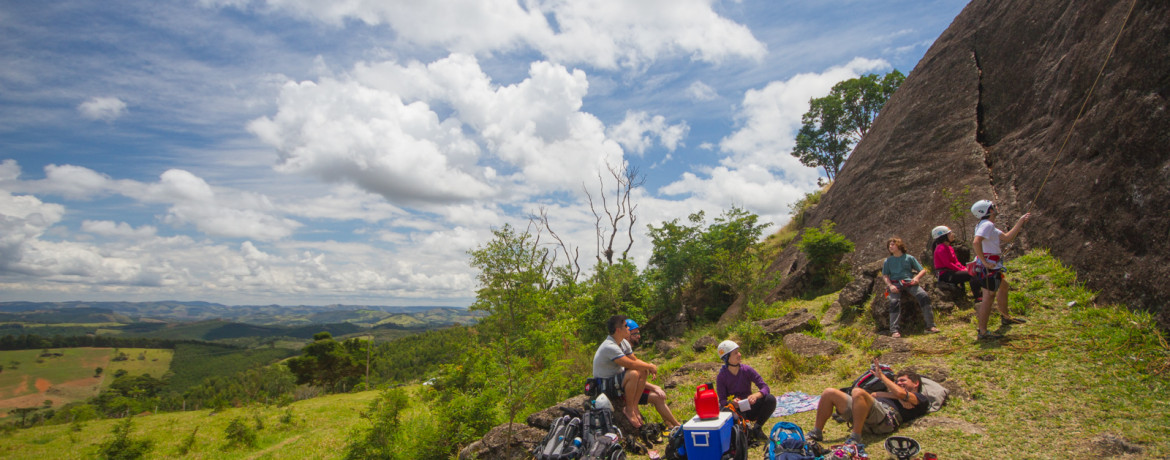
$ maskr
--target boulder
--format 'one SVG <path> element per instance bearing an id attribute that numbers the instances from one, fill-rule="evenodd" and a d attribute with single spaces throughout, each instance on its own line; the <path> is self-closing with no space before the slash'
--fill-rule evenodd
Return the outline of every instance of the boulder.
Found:
<path id="1" fill-rule="evenodd" d="M 547 435 L 547 430 L 542 430 L 517 423 L 504 423 L 493 428 L 479 440 L 470 444 L 460 451 L 459 460 L 500 460 L 527 459 L 532 457 L 531 448 L 539 443 Z"/>
<path id="2" fill-rule="evenodd" d="M 794 353 L 802 357 L 825 356 L 836 354 L 840 351 L 842 345 L 836 342 L 823 340 L 804 334 L 788 334 L 784 338 L 784 345 Z"/>
<path id="3" fill-rule="evenodd" d="M 788 313 L 781 317 L 756 321 L 755 324 L 759 326 L 766 332 L 771 335 L 784 336 L 793 333 L 811 330 L 814 328 L 812 323 L 817 317 L 803 308 Z"/>
<path id="4" fill-rule="evenodd" d="M 663 384 L 663 388 L 674 388 L 686 382 L 698 380 L 713 382 L 722 365 L 721 363 L 711 362 L 693 362 L 684 365 L 672 373 Z"/>
<path id="5" fill-rule="evenodd" d="M 672 357 L 677 353 L 677 349 L 681 344 L 676 340 L 661 340 L 654 343 L 654 349 L 662 356 L 668 358 Z"/>
<path id="6" fill-rule="evenodd" d="M 586 395 L 582 394 L 570 398 L 544 410 L 530 414 L 525 421 L 529 426 L 547 431 L 554 420 L 566 414 L 561 408 L 568 408 L 577 411 L 581 411 L 585 402 L 589 400 Z"/>
<path id="7" fill-rule="evenodd" d="M 697 340 L 692 346 L 692 348 L 695 352 L 700 353 L 704 352 L 709 348 L 714 346 L 718 343 L 714 337 L 708 336 L 703 336 Z"/>

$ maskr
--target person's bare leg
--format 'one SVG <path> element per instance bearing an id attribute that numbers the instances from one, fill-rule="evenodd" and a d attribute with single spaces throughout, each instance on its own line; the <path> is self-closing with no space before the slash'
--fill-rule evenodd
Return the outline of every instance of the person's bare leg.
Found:
<path id="1" fill-rule="evenodd" d="M 1013 317 L 1008 310 L 1008 296 L 1010 287 L 1008 282 L 1006 280 L 1001 282 L 1001 284 L 996 294 L 996 302 L 998 310 L 1004 319 Z"/>
<path id="2" fill-rule="evenodd" d="M 860 439 L 863 428 L 869 412 L 871 408 L 876 402 L 872 395 L 863 389 L 858 388 L 854 388 L 852 395 L 853 433 L 856 439 Z"/>
<path id="3" fill-rule="evenodd" d="M 627 370 L 623 381 L 624 397 L 625 406 L 623 412 L 632 425 L 637 428 L 642 426 L 642 421 L 638 407 L 638 403 L 640 399 L 645 382 L 645 378 L 638 370 Z"/>
<path id="4" fill-rule="evenodd" d="M 646 385 L 651 391 L 648 396 L 648 401 L 654 406 L 665 422 L 668 428 L 672 428 L 681 425 L 673 415 L 666 403 L 665 392 L 660 388 L 651 384 Z"/>
<path id="5" fill-rule="evenodd" d="M 977 312 L 977 327 L 979 332 L 986 332 L 991 309 L 996 293 L 984 288 L 983 291 L 983 301 L 979 304 Z"/>
<path id="6" fill-rule="evenodd" d="M 845 413 L 848 408 L 849 396 L 838 389 L 832 388 L 826 388 L 822 393 L 821 398 L 818 404 L 814 427 L 814 429 L 821 432 L 835 409 L 838 413 Z"/>

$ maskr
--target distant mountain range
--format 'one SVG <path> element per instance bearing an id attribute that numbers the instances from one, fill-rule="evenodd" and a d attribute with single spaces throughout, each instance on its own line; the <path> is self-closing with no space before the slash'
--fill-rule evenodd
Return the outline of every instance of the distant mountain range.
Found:
<path id="1" fill-rule="evenodd" d="M 18 301 L 14 302 L 0 302 L 0 322 L 55 323 L 121 323 L 162 322 L 167 323 L 218 320 L 264 326 L 302 326 L 315 324 L 348 323 L 368 328 L 389 327 L 427 329 L 446 325 L 475 323 L 482 314 L 460 307 L 340 305 L 314 306 L 253 305 L 233 306 L 197 301 L 113 302 L 29 302 Z"/>

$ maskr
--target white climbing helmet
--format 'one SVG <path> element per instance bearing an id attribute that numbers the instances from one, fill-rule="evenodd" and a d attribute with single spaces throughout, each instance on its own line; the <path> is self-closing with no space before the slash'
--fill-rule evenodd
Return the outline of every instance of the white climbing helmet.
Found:
<path id="1" fill-rule="evenodd" d="M 931 234 L 932 240 L 936 240 L 941 237 L 947 234 L 951 233 L 951 229 L 945 226 L 938 226 L 931 230 Z"/>
<path id="2" fill-rule="evenodd" d="M 980 200 L 975 203 L 971 208 L 972 214 L 977 218 L 981 219 L 985 217 L 989 214 L 991 209 L 994 208 L 994 203 L 989 200 Z"/>
<path id="3" fill-rule="evenodd" d="M 613 410 L 612 404 L 608 397 L 603 393 L 596 398 L 594 403 L 594 407 L 598 409 L 608 409 Z"/>
<path id="4" fill-rule="evenodd" d="M 729 340 L 725 340 L 719 344 L 717 348 L 718 354 L 720 359 L 726 361 L 728 355 L 739 348 L 739 345 L 733 341 Z"/>

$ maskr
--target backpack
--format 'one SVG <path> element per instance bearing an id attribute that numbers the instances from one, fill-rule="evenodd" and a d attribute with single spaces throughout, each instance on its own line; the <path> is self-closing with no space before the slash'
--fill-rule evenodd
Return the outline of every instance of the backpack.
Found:
<path id="1" fill-rule="evenodd" d="M 581 453 L 583 459 L 592 460 L 625 460 L 625 453 L 621 444 L 622 434 L 613 422 L 612 410 L 607 408 L 590 408 L 581 416 L 582 442 Z"/>
<path id="2" fill-rule="evenodd" d="M 579 448 L 573 444 L 574 438 L 579 439 L 581 432 L 581 418 L 565 415 L 554 420 L 550 427 L 549 432 L 534 451 L 534 457 L 538 460 L 563 460 L 580 458 Z"/>
<path id="3" fill-rule="evenodd" d="M 921 385 L 918 391 L 930 400 L 930 407 L 927 413 L 938 411 L 946 401 L 948 394 L 948 390 L 936 381 L 929 379 L 925 377 L 921 377 Z"/>
<path id="4" fill-rule="evenodd" d="M 847 394 L 851 393 L 853 388 L 861 388 L 871 393 L 882 391 L 887 391 L 886 386 L 878 376 L 873 373 L 872 369 L 868 369 L 863 373 L 849 386 L 840 390 Z M 892 380 L 895 380 L 896 376 L 891 367 L 883 364 L 879 364 L 880 371 Z"/>
<path id="5" fill-rule="evenodd" d="M 781 421 L 774 425 L 765 448 L 765 458 L 769 460 L 814 460 L 817 456 L 810 447 L 800 426 L 788 421 Z"/>
<path id="6" fill-rule="evenodd" d="M 667 443 L 665 458 L 668 460 L 686 460 L 687 456 L 685 444 L 685 432 L 681 426 L 677 426 L 671 430 Z"/>

